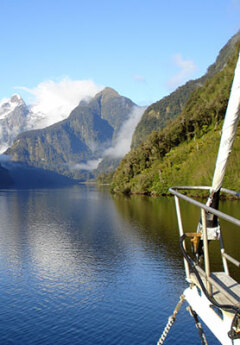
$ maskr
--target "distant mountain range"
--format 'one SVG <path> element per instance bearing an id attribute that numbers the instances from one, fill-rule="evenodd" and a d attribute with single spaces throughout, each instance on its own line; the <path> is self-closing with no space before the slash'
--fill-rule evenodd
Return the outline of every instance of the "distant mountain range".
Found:
<path id="1" fill-rule="evenodd" d="M 70 183 L 69 179 L 61 179 L 61 176 L 82 181 L 107 172 L 117 168 L 114 178 L 114 191 L 155 192 L 154 186 L 158 186 L 158 191 L 163 190 L 160 176 L 162 160 L 174 147 L 179 145 L 195 135 L 199 136 L 211 127 L 213 123 L 217 126 L 223 115 L 228 95 L 226 93 L 232 78 L 232 70 L 229 66 L 229 62 L 235 53 L 236 44 L 240 39 L 239 31 L 221 50 L 214 64 L 210 66 L 204 76 L 196 80 L 192 80 L 180 87 L 168 96 L 148 107 L 142 116 L 143 108 L 139 107 L 129 99 L 120 95 L 114 89 L 106 88 L 87 101 L 80 101 L 79 105 L 68 114 L 57 114 L 57 122 L 43 129 L 47 115 L 36 111 L 37 108 L 27 106 L 19 95 L 14 95 L 8 100 L 3 100 L 0 104 L 0 150 L 10 157 L 11 161 L 1 162 L 0 171 L 0 176 L 4 175 L 5 180 L 8 185 L 21 174 L 21 184 L 26 175 L 28 180 L 37 171 L 39 178 L 44 181 L 50 177 L 50 181 L 58 180 L 62 183 Z M 119 150 L 127 136 L 128 142 L 132 139 L 132 149 L 117 167 L 123 155 L 130 148 L 124 151 Z M 12 170 L 12 178 L 5 168 Z M 218 81 L 223 74 L 224 81 Z M 132 137 L 132 131 L 136 127 L 135 133 Z M 194 128 L 189 125 L 194 122 Z M 98 165 L 98 170 L 92 173 Z"/>
<path id="2" fill-rule="evenodd" d="M 54 171 L 72 178 L 83 180 L 90 176 L 88 165 L 94 167 L 92 163 L 96 161 L 96 165 L 103 156 L 105 151 L 110 148 L 122 125 L 129 117 L 131 113 L 137 106 L 129 99 L 120 95 L 114 90 L 110 88 L 106 88 L 88 102 L 83 101 L 71 112 L 68 118 L 55 124 L 43 129 L 29 131 L 19 134 L 11 147 L 5 151 L 5 154 L 12 157 L 12 161 L 19 162 L 23 162 L 33 167 Z"/>
<path id="3" fill-rule="evenodd" d="M 33 105 L 26 105 L 24 101 L 18 94 L 14 94 L 11 98 L 7 99 L 3 99 L 0 103 L 0 153 L 3 153 L 7 148 L 11 146 L 17 135 L 23 132 L 34 129 L 40 129 L 59 121 L 65 119 L 69 114 L 61 111 L 61 109 L 56 109 L 54 115 L 45 113 L 39 111 L 37 107 Z"/>

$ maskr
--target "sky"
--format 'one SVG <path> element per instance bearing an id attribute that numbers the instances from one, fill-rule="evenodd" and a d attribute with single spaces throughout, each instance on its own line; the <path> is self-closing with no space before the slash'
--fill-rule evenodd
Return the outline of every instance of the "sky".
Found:
<path id="1" fill-rule="evenodd" d="M 190 79 L 194 79 L 203 75 L 216 58 L 219 51 L 240 28 L 240 0 L 95 0 L 0 0 L 0 40 L 1 44 L 0 55 L 0 100 L 17 92 L 28 102 L 34 102 L 45 94 L 51 102 L 54 91 L 61 99 L 64 88 L 68 94 L 85 93 L 81 90 L 76 89 L 76 85 L 86 86 L 93 85 L 92 93 L 106 86 L 113 88 L 122 95 L 128 97 L 140 105 L 148 105 L 162 98 Z"/>

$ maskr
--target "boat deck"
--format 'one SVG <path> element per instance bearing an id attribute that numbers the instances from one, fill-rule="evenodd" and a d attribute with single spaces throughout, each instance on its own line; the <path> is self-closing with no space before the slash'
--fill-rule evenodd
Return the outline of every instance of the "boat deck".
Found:
<path id="1" fill-rule="evenodd" d="M 217 302 L 222 305 L 225 304 L 236 305 L 234 306 L 240 307 L 240 284 L 237 283 L 234 279 L 229 276 L 224 272 L 213 272 L 215 273 L 211 273 L 211 277 L 209 280 L 211 284 L 212 288 L 212 295 Z M 200 285 L 194 273 L 190 273 L 190 278 L 193 283 L 200 288 Z M 206 287 L 207 287 L 206 278 L 204 273 L 203 272 L 199 272 L 200 275 L 205 286 Z"/>

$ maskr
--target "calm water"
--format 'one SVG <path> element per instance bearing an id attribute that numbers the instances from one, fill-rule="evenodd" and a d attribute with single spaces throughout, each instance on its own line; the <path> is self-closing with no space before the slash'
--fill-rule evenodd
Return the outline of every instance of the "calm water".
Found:
<path id="1" fill-rule="evenodd" d="M 104 190 L 100 191 L 94 187 L 81 186 L 64 189 L 45 190 L 0 191 L 0 345 L 28 345 L 32 344 L 87 345 L 147 345 L 155 345 L 185 286 L 182 259 L 179 249 L 174 202 L 172 198 L 155 199 L 139 197 L 113 197 Z M 177 320 L 167 339 L 166 344 L 201 344 L 192 319 L 182 306 Z M 198 221 L 199 215 L 194 209 L 191 213 L 191 222 Z M 206 332 L 209 344 L 218 344 L 212 335 Z M 187 224 L 190 210 L 185 207 L 182 212 Z M 226 203 L 224 208 L 239 209 L 239 203 L 235 202 L 230 206 Z M 234 252 L 237 256 L 239 250 L 235 242 Z M 219 265 L 216 258 L 213 265 Z M 229 238 L 226 245 L 231 245 Z"/>

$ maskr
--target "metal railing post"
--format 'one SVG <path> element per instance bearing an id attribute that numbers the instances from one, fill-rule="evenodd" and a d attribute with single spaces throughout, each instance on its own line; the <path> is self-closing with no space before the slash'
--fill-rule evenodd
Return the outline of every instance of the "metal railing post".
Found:
<path id="1" fill-rule="evenodd" d="M 208 246 L 208 238 L 206 220 L 206 213 L 204 209 L 202 207 L 201 209 L 201 213 L 202 227 L 203 233 L 204 257 L 204 261 L 206 277 L 207 281 L 206 283 L 207 289 L 210 295 L 212 294 L 211 284 L 209 283 L 210 271 L 210 264 Z"/>
<path id="2" fill-rule="evenodd" d="M 229 274 L 229 272 L 227 260 L 225 256 L 223 255 L 225 255 L 225 251 L 222 235 L 220 231 L 220 237 L 219 241 L 220 241 L 221 254 L 222 260 L 224 271 L 228 276 Z"/>
<path id="3" fill-rule="evenodd" d="M 184 234 L 182 222 L 181 213 L 180 208 L 179 199 L 176 195 L 175 197 L 175 201 L 176 209 L 178 224 L 179 231 L 180 237 Z M 190 277 L 190 271 L 189 266 L 186 259 L 184 257 L 184 264 L 186 276 L 187 279 L 191 278 Z M 183 246 L 186 251 L 185 239 L 183 242 Z"/>

